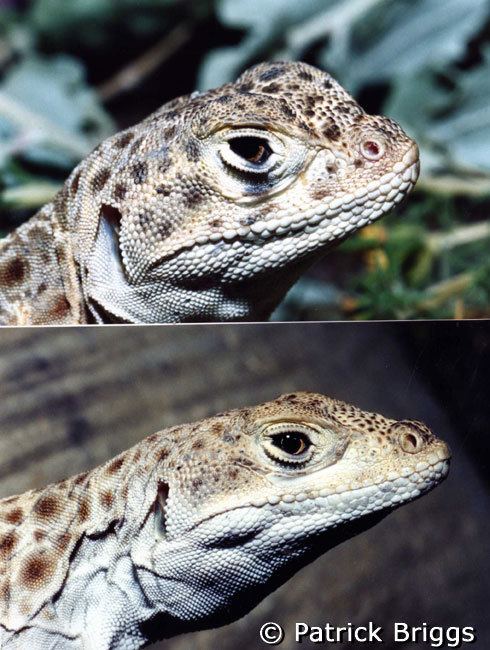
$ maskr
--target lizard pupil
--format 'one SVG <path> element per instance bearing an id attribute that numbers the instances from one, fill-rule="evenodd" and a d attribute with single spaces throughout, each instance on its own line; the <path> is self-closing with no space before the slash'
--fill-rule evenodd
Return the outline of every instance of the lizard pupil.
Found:
<path id="1" fill-rule="evenodd" d="M 235 137 L 229 141 L 229 146 L 234 153 L 249 162 L 256 164 L 261 164 L 267 161 L 272 152 L 268 142 L 264 139 L 252 136 Z"/>
<path id="2" fill-rule="evenodd" d="M 289 455 L 299 455 L 305 452 L 310 447 L 310 442 L 307 436 L 300 432 L 292 432 L 288 433 L 280 433 L 273 436 L 272 437 L 273 444 Z"/>

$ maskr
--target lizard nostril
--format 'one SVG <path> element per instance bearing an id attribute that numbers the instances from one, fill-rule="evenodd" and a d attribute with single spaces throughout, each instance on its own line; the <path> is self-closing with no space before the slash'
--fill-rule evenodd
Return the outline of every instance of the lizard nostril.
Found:
<path id="1" fill-rule="evenodd" d="M 422 438 L 417 434 L 413 432 L 404 432 L 400 434 L 399 440 L 400 445 L 406 453 L 414 454 L 420 452 L 424 445 Z"/>
<path id="2" fill-rule="evenodd" d="M 373 161 L 379 160 L 384 154 L 384 146 L 378 141 L 373 139 L 369 139 L 361 142 L 360 150 L 363 156 L 367 159 Z"/>

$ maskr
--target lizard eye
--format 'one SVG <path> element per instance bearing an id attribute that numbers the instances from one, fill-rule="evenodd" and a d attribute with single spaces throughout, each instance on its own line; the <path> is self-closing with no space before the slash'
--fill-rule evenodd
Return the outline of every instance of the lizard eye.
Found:
<path id="1" fill-rule="evenodd" d="M 245 173 L 248 181 L 252 179 L 255 183 L 263 182 L 269 174 L 275 170 L 283 159 L 283 150 L 280 141 L 272 136 L 265 138 L 259 130 L 243 129 L 237 133 L 229 132 L 225 141 L 221 144 L 219 151 L 223 161 L 231 172 L 242 177 Z"/>
<path id="2" fill-rule="evenodd" d="M 248 162 L 258 165 L 265 163 L 272 154 L 272 150 L 269 144 L 265 139 L 252 136 L 243 136 L 231 139 L 229 142 L 230 149 L 238 156 L 239 156 Z"/>
<path id="3" fill-rule="evenodd" d="M 279 433 L 271 436 L 272 443 L 287 454 L 296 456 L 300 455 L 307 450 L 311 443 L 308 437 L 303 432 L 289 432 L 287 433 Z"/>
<path id="4" fill-rule="evenodd" d="M 294 423 L 271 424 L 268 428 L 264 442 L 264 449 L 269 458 L 282 464 L 288 466 L 301 466 L 311 459 L 314 448 L 314 444 L 311 437 L 312 431 L 305 425 Z"/>

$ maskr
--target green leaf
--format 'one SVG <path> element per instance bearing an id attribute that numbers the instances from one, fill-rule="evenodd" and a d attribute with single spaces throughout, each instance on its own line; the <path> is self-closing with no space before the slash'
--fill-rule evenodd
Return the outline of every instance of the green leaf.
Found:
<path id="1" fill-rule="evenodd" d="M 176 13 L 176 5 L 183 4 L 176 0 L 35 0 L 29 15 L 29 21 L 35 31 L 57 43 L 79 41 L 99 47 L 105 45 L 118 31 L 118 27 L 122 26 L 134 33 L 158 33 L 171 22 Z M 199 0 L 196 4 L 198 10 L 207 0 Z"/>
<path id="2" fill-rule="evenodd" d="M 8 130 L 2 130 L 4 136 L 0 142 L 0 162 L 9 152 L 22 155 L 35 161 L 64 166 L 69 166 L 84 156 L 102 139 L 113 131 L 112 121 L 101 106 L 95 93 L 86 85 L 84 69 L 80 62 L 67 56 L 60 56 L 49 59 L 33 58 L 26 59 L 12 68 L 0 87 L 0 121 Z"/>
<path id="3" fill-rule="evenodd" d="M 355 40 L 343 71 L 343 81 L 353 90 L 366 82 L 388 80 L 396 76 L 409 75 L 425 68 L 438 69 L 454 61 L 464 53 L 467 42 L 490 14 L 489 3 L 485 0 L 444 0 L 406 0 L 396 3 L 391 2 L 387 4 L 388 14 L 377 21 L 370 22 L 368 17 L 363 21 L 368 24 L 363 37 Z M 323 63 L 328 63 L 328 50 Z"/>
<path id="4" fill-rule="evenodd" d="M 235 78 L 245 66 L 258 56 L 269 58 L 268 54 L 273 47 L 278 48 L 284 44 L 285 34 L 292 27 L 309 18 L 336 0 L 271 0 L 221 0 L 217 5 L 218 18 L 223 25 L 236 29 L 243 29 L 246 33 L 245 39 L 236 47 L 213 50 L 205 57 L 200 70 L 198 86 L 202 90 L 222 84 Z M 287 51 L 282 56 L 287 57 Z"/>
<path id="5" fill-rule="evenodd" d="M 456 94 L 457 99 L 455 108 L 451 114 L 443 119 L 439 119 L 432 128 L 430 135 L 441 146 L 446 148 L 448 156 L 454 165 L 463 168 L 467 167 L 482 171 L 490 171 L 490 48 L 488 46 L 484 53 L 484 62 L 473 70 L 461 72 L 458 76 Z"/>

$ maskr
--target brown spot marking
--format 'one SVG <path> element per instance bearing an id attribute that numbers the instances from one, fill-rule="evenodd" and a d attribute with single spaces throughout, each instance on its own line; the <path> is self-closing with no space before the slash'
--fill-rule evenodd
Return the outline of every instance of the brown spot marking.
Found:
<path id="1" fill-rule="evenodd" d="M 114 146 L 120 149 L 126 148 L 128 144 L 132 141 L 134 137 L 134 133 L 130 131 L 125 133 L 124 133 L 120 136 L 113 142 Z"/>
<path id="2" fill-rule="evenodd" d="M 149 442 L 154 442 L 159 439 L 159 435 L 157 433 L 151 434 L 153 435 L 148 436 L 146 440 Z"/>
<path id="3" fill-rule="evenodd" d="M 53 495 L 47 495 L 42 497 L 38 500 L 34 506 L 33 510 L 39 519 L 45 520 L 49 520 L 56 516 L 59 512 L 60 508 L 60 503 Z"/>
<path id="4" fill-rule="evenodd" d="M 147 229 L 151 224 L 153 220 L 153 215 L 151 212 L 145 211 L 139 213 L 138 218 L 140 224 L 143 229 Z"/>
<path id="5" fill-rule="evenodd" d="M 19 257 L 15 257 L 7 262 L 3 267 L 0 267 L 0 283 L 9 286 L 7 285 L 20 284 L 26 277 L 27 273 L 27 269 L 23 261 Z"/>
<path id="6" fill-rule="evenodd" d="M 0 599 L 4 600 L 5 601 L 9 601 L 11 593 L 10 592 L 10 586 L 8 580 L 5 580 L 0 586 Z"/>
<path id="7" fill-rule="evenodd" d="M 42 530 L 38 529 L 39 530 L 35 530 L 33 534 L 34 540 L 39 543 L 39 542 L 43 541 L 46 537 L 46 533 Z"/>
<path id="8" fill-rule="evenodd" d="M 246 93 L 250 92 L 253 88 L 254 87 L 252 83 L 248 82 L 247 82 L 239 85 L 237 89 L 241 92 L 246 92 Z"/>
<path id="9" fill-rule="evenodd" d="M 341 131 L 337 124 L 333 123 L 323 130 L 323 132 L 326 137 L 331 140 L 337 140 L 339 139 L 341 135 Z"/>
<path id="10" fill-rule="evenodd" d="M 63 317 L 70 312 L 70 305 L 65 295 L 59 295 L 55 300 L 52 306 L 49 311 L 49 315 L 54 319 Z"/>
<path id="11" fill-rule="evenodd" d="M 172 188 L 164 185 L 160 185 L 155 188 L 156 193 L 166 197 L 167 196 L 169 196 L 172 192 Z"/>
<path id="12" fill-rule="evenodd" d="M 127 191 L 127 189 L 125 185 L 121 183 L 117 183 L 114 188 L 114 196 L 116 200 L 120 201 L 124 201 Z"/>
<path id="13" fill-rule="evenodd" d="M 235 468 L 233 467 L 229 469 L 228 474 L 229 478 L 233 480 L 235 480 L 236 479 L 238 475 L 238 470 Z"/>
<path id="14" fill-rule="evenodd" d="M 224 429 L 223 425 L 221 422 L 217 422 L 212 425 L 211 430 L 215 435 L 220 435 L 223 433 L 223 429 Z"/>
<path id="15" fill-rule="evenodd" d="M 220 228 L 223 226 L 223 222 L 222 219 L 218 218 L 214 218 L 210 223 L 210 226 L 214 228 Z"/>
<path id="16" fill-rule="evenodd" d="M 131 171 L 133 178 L 134 184 L 143 184 L 147 180 L 148 172 L 148 168 L 146 162 L 140 161 L 133 165 Z"/>
<path id="17" fill-rule="evenodd" d="M 200 203 L 204 200 L 204 196 L 199 190 L 194 188 L 195 189 L 190 189 L 185 197 L 185 201 L 186 205 L 190 207 L 194 207 Z"/>
<path id="18" fill-rule="evenodd" d="M 315 200 L 322 200 L 328 196 L 330 194 L 329 190 L 325 188 L 319 187 L 314 190 L 311 195 Z"/>
<path id="19" fill-rule="evenodd" d="M 67 210 L 68 194 L 69 191 L 67 186 L 65 185 L 56 197 L 55 202 L 57 211 L 58 211 L 62 214 L 66 214 Z"/>
<path id="20" fill-rule="evenodd" d="M 128 496 L 129 488 L 127 482 L 123 487 L 121 493 L 122 491 L 122 496 L 124 500 L 127 500 Z"/>
<path id="21" fill-rule="evenodd" d="M 84 482 L 88 475 L 88 472 L 84 472 L 74 477 L 73 482 L 75 483 L 74 484 L 78 485 Z"/>
<path id="22" fill-rule="evenodd" d="M 291 119 L 295 119 L 296 115 L 295 111 L 289 107 L 286 103 L 281 103 L 281 110 L 283 114 L 287 117 Z"/>
<path id="23" fill-rule="evenodd" d="M 41 554 L 37 554 L 28 559 L 22 568 L 20 574 L 20 583 L 27 589 L 33 590 L 39 588 L 49 580 L 54 575 L 56 568 L 56 564 L 52 559 Z"/>
<path id="24" fill-rule="evenodd" d="M 364 162 L 362 159 L 358 158 L 356 160 L 355 158 L 354 164 L 355 168 L 359 168 L 364 166 Z"/>
<path id="25" fill-rule="evenodd" d="M 164 448 L 157 450 L 157 452 L 155 454 L 155 458 L 157 462 L 163 461 L 168 455 L 168 450 Z"/>
<path id="26" fill-rule="evenodd" d="M 279 66 L 274 66 L 272 67 L 260 74 L 259 79 L 262 81 L 270 81 L 274 79 L 275 79 L 283 74 L 283 70 L 284 69 Z"/>
<path id="27" fill-rule="evenodd" d="M 114 499 L 112 494 L 108 491 L 105 491 L 101 493 L 100 498 L 100 502 L 104 508 L 108 509 L 113 505 Z"/>
<path id="28" fill-rule="evenodd" d="M 197 143 L 194 139 L 190 139 L 190 140 L 186 142 L 184 146 L 187 158 L 191 162 L 196 162 L 200 159 L 200 154 L 199 147 Z"/>
<path id="29" fill-rule="evenodd" d="M 120 470 L 123 465 L 125 461 L 123 457 L 121 457 L 113 460 L 107 468 L 106 472 L 108 473 L 106 474 L 112 475 L 116 473 Z"/>
<path id="30" fill-rule="evenodd" d="M 172 120 L 176 119 L 179 115 L 178 111 L 174 109 L 170 108 L 175 105 L 176 107 L 179 103 L 179 98 L 177 98 L 177 99 L 169 103 L 168 107 L 164 110 L 162 114 L 164 114 L 167 119 Z"/>
<path id="31" fill-rule="evenodd" d="M 6 521 L 14 525 L 17 525 L 21 523 L 23 519 L 24 515 L 23 510 L 20 508 L 14 508 L 7 513 L 5 517 Z"/>
<path id="32" fill-rule="evenodd" d="M 81 523 L 85 522 L 88 518 L 90 514 L 90 504 L 88 500 L 89 499 L 83 498 L 80 502 L 78 513 L 78 519 L 80 523 Z"/>
<path id="33" fill-rule="evenodd" d="M 313 77 L 311 73 L 306 71 L 300 71 L 298 74 L 298 76 L 302 79 L 306 81 L 313 81 Z"/>
<path id="34" fill-rule="evenodd" d="M 72 537 L 69 533 L 64 533 L 59 535 L 56 541 L 56 547 L 61 551 L 65 551 L 68 547 L 71 541 Z"/>
<path id="35" fill-rule="evenodd" d="M 164 238 L 168 237 L 174 229 L 176 224 L 173 222 L 171 218 L 167 217 L 166 219 L 162 219 L 158 224 L 158 232 L 161 237 Z"/>
<path id="36" fill-rule="evenodd" d="M 220 104 L 225 104 L 229 103 L 232 99 L 232 96 L 230 95 L 222 95 L 218 97 L 217 97 L 215 101 Z"/>
<path id="37" fill-rule="evenodd" d="M 0 558 L 5 558 L 9 556 L 12 552 L 17 542 L 17 536 L 12 532 L 10 532 L 0 537 Z"/>
<path id="38" fill-rule="evenodd" d="M 14 502 L 18 500 L 20 495 L 16 495 L 3 499 L 3 504 L 9 504 Z"/>
<path id="39" fill-rule="evenodd" d="M 262 88 L 263 92 L 269 93 L 273 93 L 280 92 L 282 88 L 280 84 L 275 83 L 271 83 L 267 85 L 266 85 Z"/>
<path id="40" fill-rule="evenodd" d="M 79 185 L 82 171 L 80 168 L 76 173 L 71 183 L 70 191 L 74 194 L 78 193 Z"/>
<path id="41" fill-rule="evenodd" d="M 97 172 L 97 173 L 93 178 L 91 182 L 92 189 L 95 191 L 101 191 L 104 187 L 111 176 L 111 172 L 109 168 L 103 168 Z"/>
<path id="42" fill-rule="evenodd" d="M 134 454 L 133 459 L 134 462 L 138 462 L 141 457 L 141 450 L 138 448 Z"/>
<path id="43" fill-rule="evenodd" d="M 176 125 L 172 125 L 163 130 L 163 134 L 165 139 L 169 140 L 174 137 L 176 130 Z"/>
<path id="44" fill-rule="evenodd" d="M 198 439 L 193 442 L 192 447 L 193 450 L 199 450 L 204 448 L 205 446 L 204 442 L 200 439 Z"/>

